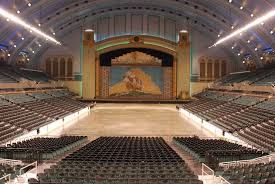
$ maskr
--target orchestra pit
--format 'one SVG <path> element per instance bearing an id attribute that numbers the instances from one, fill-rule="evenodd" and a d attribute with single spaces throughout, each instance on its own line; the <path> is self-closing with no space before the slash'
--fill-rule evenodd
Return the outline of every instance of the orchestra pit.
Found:
<path id="1" fill-rule="evenodd" d="M 275 0 L 269 0 L 116 0 L 0 0 L 0 184 L 275 184 Z"/>

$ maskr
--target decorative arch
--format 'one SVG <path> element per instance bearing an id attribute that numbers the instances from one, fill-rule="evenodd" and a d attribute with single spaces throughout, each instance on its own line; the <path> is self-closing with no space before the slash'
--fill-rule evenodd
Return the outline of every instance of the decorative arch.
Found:
<path id="1" fill-rule="evenodd" d="M 227 63 L 226 59 L 223 58 L 213 57 L 204 56 L 199 59 L 200 71 L 200 80 L 203 81 L 210 81 L 215 80 L 227 74 L 228 70 L 227 67 Z"/>
<path id="2" fill-rule="evenodd" d="M 144 98 L 171 99 L 174 97 L 175 85 L 175 66 L 174 62 L 176 55 L 176 47 L 175 43 L 160 38 L 149 36 L 122 36 L 118 37 L 112 38 L 96 43 L 96 64 L 96 79 L 97 83 L 96 94 L 97 98 Z M 154 72 L 159 80 L 155 79 L 152 74 Z M 120 81 L 115 81 L 120 78 Z"/>
<path id="3" fill-rule="evenodd" d="M 69 55 L 49 55 L 51 56 L 46 56 L 45 59 L 42 64 L 41 67 L 45 72 L 51 76 L 56 79 L 63 80 L 71 80 L 74 78 L 73 75 L 73 57 Z"/>

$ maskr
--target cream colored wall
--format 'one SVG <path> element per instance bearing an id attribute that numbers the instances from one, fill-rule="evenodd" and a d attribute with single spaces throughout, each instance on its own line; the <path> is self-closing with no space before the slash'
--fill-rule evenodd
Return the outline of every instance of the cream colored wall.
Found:
<path id="1" fill-rule="evenodd" d="M 79 95 L 80 94 L 81 86 L 81 81 L 62 81 L 64 82 L 64 86 L 66 87 L 71 91 Z"/>
<path id="2" fill-rule="evenodd" d="M 208 87 L 208 83 L 206 82 L 191 82 L 191 95 L 193 95 L 200 92 L 204 89 Z"/>

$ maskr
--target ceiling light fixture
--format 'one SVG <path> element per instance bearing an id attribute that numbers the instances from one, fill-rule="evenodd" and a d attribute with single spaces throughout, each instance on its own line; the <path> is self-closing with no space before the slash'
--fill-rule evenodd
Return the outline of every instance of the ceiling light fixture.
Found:
<path id="1" fill-rule="evenodd" d="M 0 16 L 1 16 L 7 19 L 8 20 L 13 22 L 19 25 L 20 25 L 31 32 L 33 32 L 37 35 L 46 39 L 47 40 L 49 40 L 59 45 L 61 45 L 61 43 L 54 38 L 41 31 L 38 29 L 27 23 L 23 20 L 16 16 L 1 8 L 0 9 Z"/>
<path id="2" fill-rule="evenodd" d="M 244 32 L 249 29 L 256 26 L 269 19 L 275 16 L 275 10 L 273 10 L 269 12 L 263 16 L 249 23 L 243 27 L 239 29 L 238 29 L 232 33 L 227 36 L 224 37 L 218 40 L 213 46 L 216 46 L 236 36 L 243 32 Z"/>

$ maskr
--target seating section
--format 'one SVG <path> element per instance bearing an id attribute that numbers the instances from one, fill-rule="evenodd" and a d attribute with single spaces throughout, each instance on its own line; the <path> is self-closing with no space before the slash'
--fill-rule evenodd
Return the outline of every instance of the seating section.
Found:
<path id="1" fill-rule="evenodd" d="M 174 136 L 173 141 L 183 149 L 188 152 L 195 157 L 198 161 L 203 162 L 204 162 L 209 166 L 214 169 L 218 168 L 217 167 L 220 162 L 225 162 L 239 160 L 243 160 L 250 159 L 266 155 L 266 153 L 264 153 L 255 149 L 251 149 L 240 145 L 223 140 L 217 139 L 201 139 L 197 137 L 175 137 Z"/>
<path id="2" fill-rule="evenodd" d="M 183 160 L 177 155 L 175 151 L 170 148 L 162 138 L 129 137 L 101 137 L 84 146 L 84 147 L 68 156 L 62 160 L 56 165 L 52 166 L 50 169 L 46 169 L 44 173 L 38 175 L 39 183 L 43 184 L 58 183 L 106 183 L 110 184 L 114 183 L 121 184 L 126 184 L 130 183 L 137 184 L 154 183 L 163 184 L 161 183 L 170 184 L 202 184 L 202 181 L 198 180 L 198 177 L 192 173 Z M 30 181 L 30 183 L 37 183 L 37 181 Z"/>
<path id="3" fill-rule="evenodd" d="M 33 81 L 44 82 L 49 82 L 51 80 L 49 76 L 44 73 L 40 71 L 27 70 L 22 69 L 20 70 L 20 74 L 21 74 L 28 79 Z"/>
<path id="4" fill-rule="evenodd" d="M 273 68 L 269 69 L 263 69 L 252 72 L 248 72 L 236 73 L 230 74 L 216 81 L 216 84 L 224 86 L 233 85 L 231 84 L 245 82 L 249 84 L 249 85 L 264 86 L 269 86 L 273 84 L 274 84 L 275 78 L 275 69 Z"/>
<path id="5" fill-rule="evenodd" d="M 275 115 L 275 99 L 271 98 L 265 98 L 253 96 L 241 96 L 236 94 L 232 94 L 224 92 L 206 91 L 195 95 L 199 99 L 192 102 L 183 105 L 180 107 L 192 113 L 214 125 L 224 131 L 232 133 L 240 138 L 245 141 L 261 149 L 268 151 L 275 151 L 275 146 L 274 142 L 275 131 L 273 127 L 274 123 Z"/>
<path id="6" fill-rule="evenodd" d="M 54 121 L 54 120 L 59 119 L 78 111 L 84 108 L 88 107 L 88 104 L 77 101 L 69 97 L 73 94 L 64 90 L 54 91 L 58 94 L 63 94 L 62 97 L 56 97 L 46 93 L 41 92 L 24 94 L 5 94 L 0 96 L 0 142 L 6 141 L 22 134 L 39 128 Z"/>
<path id="7" fill-rule="evenodd" d="M 237 166 L 229 167 L 228 169 L 224 170 L 222 174 L 224 178 L 232 184 L 242 184 L 240 183 L 246 184 L 244 183 L 251 184 L 274 184 L 275 182 L 275 162 L 265 163 L 267 164 L 262 163 L 258 164 L 253 164 L 241 166 Z"/>
<path id="8" fill-rule="evenodd" d="M 35 138 L 28 140 L 11 144 L 10 144 L 5 147 L 0 147 L 0 157 L 3 158 L 7 159 L 24 160 L 28 162 L 46 160 L 55 158 L 57 156 L 61 155 L 65 152 L 69 150 L 82 144 L 87 141 L 87 137 L 85 136 L 62 136 L 55 138 L 47 137 Z"/>
<path id="9" fill-rule="evenodd" d="M 49 76 L 41 71 L 37 71 L 33 70 L 23 69 L 10 66 L 0 66 L 0 83 L 14 83 L 19 82 L 23 80 L 29 80 L 39 82 L 48 82 L 51 80 L 52 80 Z"/>
<path id="10" fill-rule="evenodd" d="M 9 174 L 11 174 L 11 178 L 15 178 L 18 174 L 19 176 L 19 172 L 20 168 L 24 167 L 20 165 L 18 165 L 12 166 L 8 164 L 4 163 L 0 163 L 0 177 L 1 178 Z M 3 184 L 8 181 L 8 178 L 4 178 L 6 179 L 1 179 L 3 180 L 0 179 L 0 183 L 2 184 L 3 182 Z"/>

